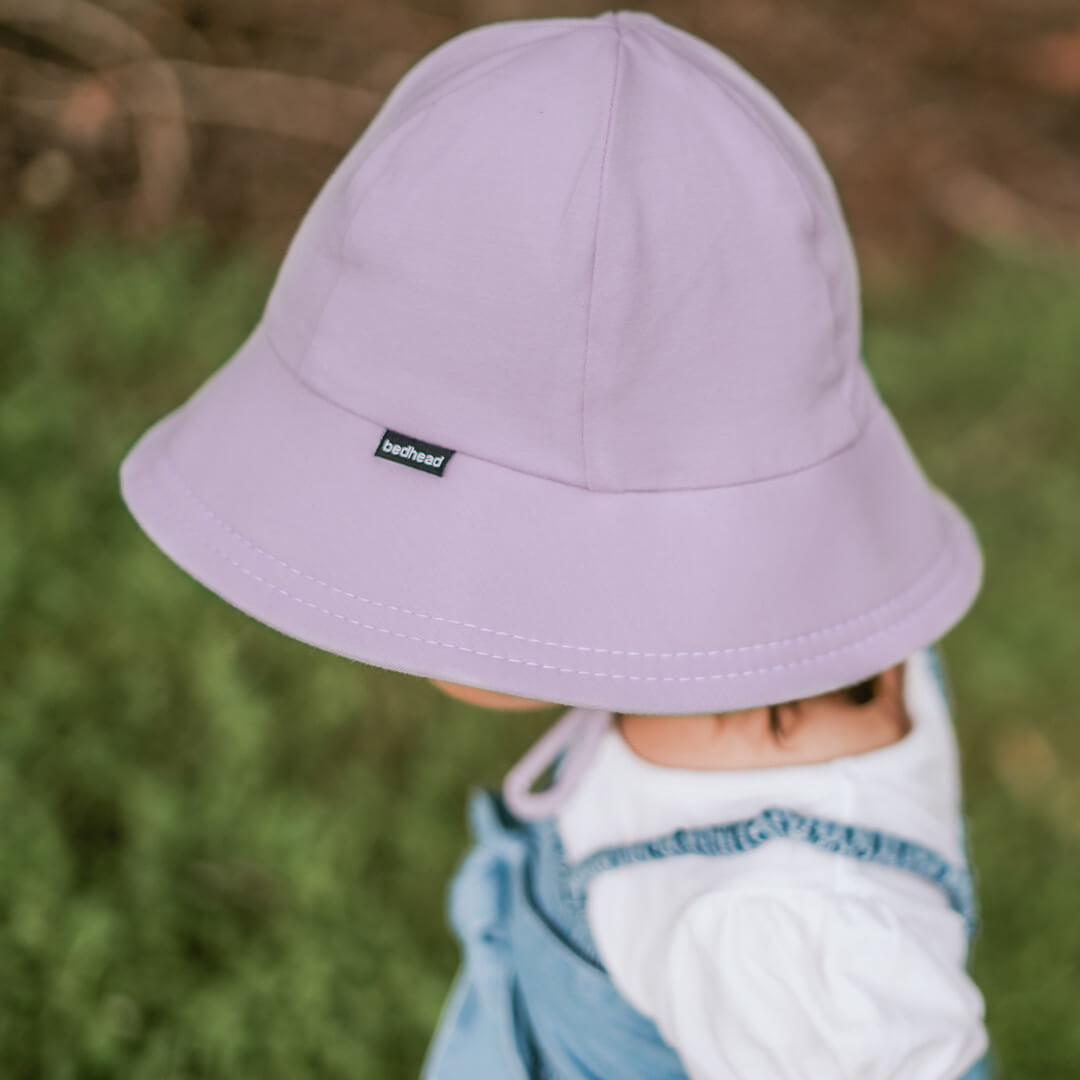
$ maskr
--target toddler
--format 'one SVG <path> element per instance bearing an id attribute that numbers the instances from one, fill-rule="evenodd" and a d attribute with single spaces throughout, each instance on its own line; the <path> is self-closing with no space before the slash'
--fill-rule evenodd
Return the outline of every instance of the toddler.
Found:
<path id="1" fill-rule="evenodd" d="M 981 587 L 982 555 L 968 519 L 924 474 L 862 363 L 857 263 L 836 192 L 812 141 L 773 95 L 719 49 L 645 11 L 609 11 L 596 16 L 507 20 L 448 39 L 405 74 L 315 199 L 286 255 L 262 316 L 238 351 L 186 400 L 144 432 L 120 465 L 121 493 L 138 524 L 178 565 L 237 608 L 288 635 L 344 657 L 430 679 L 449 692 L 509 708 L 558 702 L 568 711 L 507 776 L 503 791 L 473 790 L 469 809 L 476 841 L 451 885 L 450 912 L 465 958 L 424 1063 L 424 1079 L 971 1080 L 989 1075 L 982 1000 L 965 967 L 976 920 L 952 729 L 937 643 L 967 612 Z M 553 785 L 530 790 L 551 764 Z"/>
<path id="2" fill-rule="evenodd" d="M 504 795 L 477 790 L 469 807 L 479 842 L 454 880 L 452 916 L 466 956 L 422 1075 L 749 1078 L 984 1078 L 990 1075 L 982 1000 L 965 967 L 976 918 L 948 697 L 938 646 L 931 644 L 873 679 L 801 701 L 713 716 L 632 716 L 604 710 L 569 710 L 507 776 Z M 473 704 L 501 708 L 536 704 L 435 680 L 443 691 Z M 557 785 L 538 797 L 527 788 L 554 759 Z M 519 984 L 528 991 L 524 1017 L 514 1017 Z M 584 1022 L 576 1014 L 584 999 L 592 1006 Z M 597 1030 L 621 1034 L 597 1040 Z"/>

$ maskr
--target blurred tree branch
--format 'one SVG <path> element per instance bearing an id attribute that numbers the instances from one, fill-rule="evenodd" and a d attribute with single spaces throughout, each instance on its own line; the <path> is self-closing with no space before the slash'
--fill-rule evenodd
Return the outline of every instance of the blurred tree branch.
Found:
<path id="1" fill-rule="evenodd" d="M 316 78 L 294 76 L 270 70 L 225 68 L 191 61 L 172 61 L 171 66 L 179 80 L 190 119 L 202 123 L 221 124 L 253 128 L 279 135 L 343 146 L 351 143 L 376 110 L 382 98 L 372 91 Z"/>
<path id="2" fill-rule="evenodd" d="M 1037 204 L 1025 198 L 1002 182 L 971 167 L 955 165 L 922 178 L 926 206 L 955 231 L 980 241 L 1017 236 L 1029 236 L 1051 245 L 1072 245 L 1080 243 L 1080 221 L 1075 213 L 1054 212 L 1046 206 Z"/>
<path id="3" fill-rule="evenodd" d="M 190 160 L 190 146 L 179 82 L 173 69 L 158 57 L 151 43 L 118 17 L 84 0 L 0 0 L 0 20 L 11 23 L 66 53 L 97 72 L 112 65 L 124 64 L 129 76 L 112 82 L 120 101 L 132 117 L 139 164 L 139 180 L 129 208 L 129 223 L 137 232 L 160 229 L 171 217 L 185 181 Z M 134 108 L 134 102 L 150 107 L 148 111 Z"/>
<path id="4" fill-rule="evenodd" d="M 20 73 L 14 104 L 65 136 L 91 142 L 107 124 L 111 112 L 120 111 L 131 117 L 139 164 L 139 181 L 129 209 L 131 226 L 138 231 L 158 230 L 172 218 L 190 167 L 189 123 L 220 124 L 250 128 L 279 135 L 344 146 L 352 142 L 379 106 L 382 96 L 369 90 L 315 78 L 293 76 L 269 70 L 228 68 L 191 60 L 168 60 L 159 56 L 150 42 L 118 16 L 84 0 L 0 0 L 0 22 L 6 22 L 76 59 L 90 70 L 85 73 L 72 72 L 58 64 L 2 51 Z"/>

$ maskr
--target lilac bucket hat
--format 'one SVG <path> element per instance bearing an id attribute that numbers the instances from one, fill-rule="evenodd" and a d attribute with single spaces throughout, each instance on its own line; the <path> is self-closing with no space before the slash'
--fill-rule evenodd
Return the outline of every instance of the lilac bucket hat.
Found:
<path id="1" fill-rule="evenodd" d="M 981 588 L 982 558 L 973 528 L 957 506 L 928 480 L 863 365 L 856 258 L 833 183 L 807 134 L 763 86 L 714 46 L 643 11 L 488 23 L 447 40 L 406 72 L 314 201 L 287 252 L 261 318 L 240 349 L 185 401 L 142 434 L 120 465 L 121 494 L 140 527 L 183 570 L 247 615 L 317 648 L 384 668 L 582 708 L 685 715 L 780 702 L 863 680 L 936 640 L 961 619 Z"/>

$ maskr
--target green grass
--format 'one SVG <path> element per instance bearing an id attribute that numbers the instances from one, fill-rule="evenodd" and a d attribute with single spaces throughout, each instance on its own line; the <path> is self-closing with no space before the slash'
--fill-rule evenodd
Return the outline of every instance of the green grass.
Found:
<path id="1" fill-rule="evenodd" d="M 256 319 L 274 269 L 247 252 L 217 252 L 194 229 L 145 248 L 97 236 L 50 255 L 19 222 L 0 226 L 0 443 L 4 478 L 0 494 L 0 817 L 0 1076 L 142 1080 L 414 1079 L 459 956 L 444 919 L 445 886 L 466 845 L 464 802 L 470 786 L 493 783 L 558 712 L 498 715 L 450 700 L 421 680 L 320 653 L 249 620 L 182 573 L 144 537 L 120 501 L 116 468 L 135 438 L 222 363 Z M 1080 533 L 1080 446 L 1074 404 L 1080 397 L 1080 261 L 1036 252 L 964 250 L 944 278 L 867 298 L 865 356 L 929 476 L 956 499 L 977 526 L 988 564 L 983 594 L 942 646 L 955 690 L 967 801 L 984 921 L 973 958 L 1004 1080 L 1067 1079 L 1080 1067 L 1080 924 L 1080 734 L 1073 714 L 1080 690 L 1076 538 Z"/>

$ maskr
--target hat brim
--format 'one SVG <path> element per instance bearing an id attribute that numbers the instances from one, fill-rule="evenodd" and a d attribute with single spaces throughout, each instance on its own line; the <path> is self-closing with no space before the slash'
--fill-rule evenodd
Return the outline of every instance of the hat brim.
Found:
<path id="1" fill-rule="evenodd" d="M 379 667 L 567 705 L 646 713 L 699 713 L 791 700 L 862 680 L 939 638 L 965 615 L 981 587 L 982 559 L 974 530 L 952 501 L 928 482 L 888 409 L 875 397 L 863 430 L 848 447 L 810 468 L 755 483 L 674 491 L 599 492 L 504 467 L 456 449 L 440 477 L 374 455 L 384 429 L 412 432 L 407 416 L 363 417 L 336 405 L 306 385 L 276 354 L 260 323 L 237 352 L 187 400 L 143 433 L 120 464 L 121 493 L 133 517 L 156 545 L 192 577 L 240 610 L 274 629 L 321 649 Z"/>

